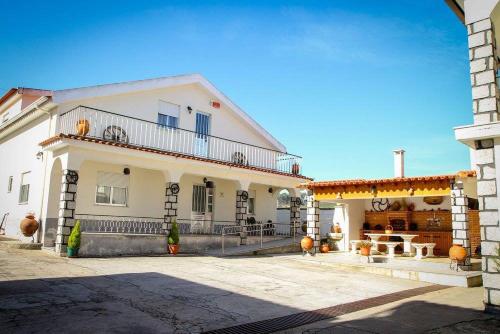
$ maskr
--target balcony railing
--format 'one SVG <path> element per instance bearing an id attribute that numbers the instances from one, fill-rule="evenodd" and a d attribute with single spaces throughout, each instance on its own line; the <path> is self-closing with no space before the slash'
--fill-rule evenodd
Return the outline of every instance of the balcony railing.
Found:
<path id="1" fill-rule="evenodd" d="M 297 175 L 301 174 L 300 165 L 301 157 L 286 153 L 257 146 L 184 129 L 169 127 L 145 120 L 83 106 L 80 106 L 60 115 L 59 124 L 59 133 L 84 136 L 140 147 L 153 149 L 234 164 Z"/>

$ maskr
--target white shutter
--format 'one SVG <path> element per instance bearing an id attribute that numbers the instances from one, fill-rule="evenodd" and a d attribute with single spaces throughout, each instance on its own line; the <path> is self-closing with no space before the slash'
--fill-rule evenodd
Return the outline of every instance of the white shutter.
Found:
<path id="1" fill-rule="evenodd" d="M 129 182 L 129 176 L 127 175 L 117 173 L 103 172 L 98 172 L 97 179 L 97 185 L 124 188 L 128 188 Z"/>
<path id="2" fill-rule="evenodd" d="M 180 113 L 180 106 L 178 105 L 163 101 L 159 100 L 159 113 L 161 114 L 170 116 L 178 118 Z"/>

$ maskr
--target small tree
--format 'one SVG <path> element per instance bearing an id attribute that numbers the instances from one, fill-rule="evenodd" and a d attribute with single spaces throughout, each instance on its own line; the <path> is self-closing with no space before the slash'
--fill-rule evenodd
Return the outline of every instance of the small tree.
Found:
<path id="1" fill-rule="evenodd" d="M 178 226 L 175 220 L 174 220 L 172 224 L 172 226 L 168 239 L 168 244 L 172 245 L 176 245 L 179 244 L 179 233 Z"/>
<path id="2" fill-rule="evenodd" d="M 71 232 L 68 241 L 68 247 L 75 249 L 79 249 L 80 245 L 81 237 L 80 225 L 80 221 L 78 220 L 77 219 L 76 223 Z"/>

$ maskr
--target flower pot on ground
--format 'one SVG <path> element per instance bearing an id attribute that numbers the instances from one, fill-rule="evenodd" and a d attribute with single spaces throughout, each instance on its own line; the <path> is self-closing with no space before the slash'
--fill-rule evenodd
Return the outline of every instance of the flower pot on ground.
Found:
<path id="1" fill-rule="evenodd" d="M 359 243 L 360 249 L 360 254 L 363 256 L 369 256 L 371 251 L 372 243 L 369 241 L 364 240 Z"/>
<path id="2" fill-rule="evenodd" d="M 304 251 L 308 251 L 312 249 L 314 244 L 314 242 L 312 238 L 308 236 L 304 236 L 301 241 L 301 247 L 303 250 Z"/>
<path id="3" fill-rule="evenodd" d="M 68 241 L 67 250 L 67 256 L 70 257 L 74 257 L 78 256 L 78 253 L 80 246 L 81 237 L 80 222 L 81 221 L 77 220 L 75 225 L 71 231 Z"/>
<path id="4" fill-rule="evenodd" d="M 323 253 L 328 253 L 330 251 L 330 247 L 329 247 L 328 243 L 323 243 L 320 247 L 320 252 Z"/>
<path id="5" fill-rule="evenodd" d="M 168 239 L 168 247 L 169 253 L 175 255 L 179 252 L 180 248 L 179 241 L 179 232 L 177 223 L 174 220 Z"/>
<path id="6" fill-rule="evenodd" d="M 78 120 L 76 125 L 77 131 L 77 135 L 80 136 L 86 136 L 89 131 L 89 122 L 85 119 L 80 119 L 82 120 Z"/>

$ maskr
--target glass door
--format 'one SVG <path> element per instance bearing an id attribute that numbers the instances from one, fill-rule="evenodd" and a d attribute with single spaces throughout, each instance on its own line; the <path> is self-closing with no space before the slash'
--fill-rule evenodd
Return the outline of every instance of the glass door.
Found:
<path id="1" fill-rule="evenodd" d="M 204 157 L 208 156 L 209 143 L 210 127 L 210 115 L 200 112 L 196 113 L 195 138 L 195 155 Z"/>

